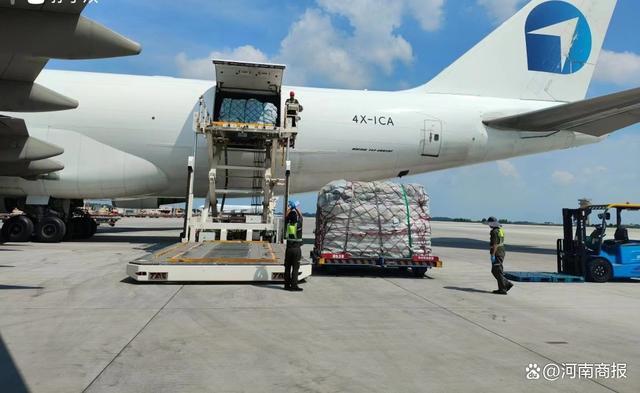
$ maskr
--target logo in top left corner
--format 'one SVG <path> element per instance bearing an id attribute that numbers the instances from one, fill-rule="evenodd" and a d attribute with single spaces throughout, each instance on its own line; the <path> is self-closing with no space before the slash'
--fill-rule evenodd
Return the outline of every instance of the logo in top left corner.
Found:
<path id="1" fill-rule="evenodd" d="M 573 74 L 582 69 L 587 63 L 590 57 L 592 49 L 592 33 L 587 18 L 577 7 L 565 1 L 553 0 L 541 4 L 532 10 L 527 19 L 525 29 L 528 63 L 529 70 L 534 71 L 561 74 Z"/>
<path id="2" fill-rule="evenodd" d="M 27 0 L 27 3 L 31 5 L 42 5 L 44 4 L 46 0 Z M 11 6 L 15 6 L 16 4 L 16 0 L 10 0 L 10 4 Z"/>
<path id="3" fill-rule="evenodd" d="M 96 3 L 99 1 L 97 0 L 68 0 L 69 4 L 83 4 Z M 43 5 L 48 0 L 27 0 L 27 3 L 31 5 Z M 49 0 L 49 3 L 55 5 L 64 5 L 64 4 L 63 0 Z M 17 0 L 10 0 L 10 4 L 11 6 L 15 6 Z"/>

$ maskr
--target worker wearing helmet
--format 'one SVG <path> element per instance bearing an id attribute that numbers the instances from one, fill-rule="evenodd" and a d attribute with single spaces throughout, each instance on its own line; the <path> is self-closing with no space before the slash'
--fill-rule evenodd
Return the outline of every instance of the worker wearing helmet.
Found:
<path id="1" fill-rule="evenodd" d="M 296 201 L 289 201 L 285 219 L 286 225 L 286 238 L 285 267 L 285 290 L 296 291 L 304 290 L 298 286 L 298 280 L 300 265 L 300 261 L 302 257 L 302 253 L 301 249 L 302 243 L 302 229 L 303 217 L 299 209 L 300 203 Z"/>
<path id="2" fill-rule="evenodd" d="M 491 228 L 490 237 L 490 251 L 492 267 L 492 273 L 496 279 L 498 284 L 498 290 L 493 291 L 494 294 L 506 295 L 513 285 L 504 275 L 504 269 L 503 265 L 506 254 L 505 247 L 505 234 L 504 230 L 497 219 L 495 217 L 491 217 L 483 222 Z"/>
<path id="3" fill-rule="evenodd" d="M 291 123 L 292 127 L 296 127 L 299 119 L 299 113 L 303 111 L 303 107 L 295 97 L 295 91 L 290 91 L 290 97 L 285 103 L 287 114 L 287 119 L 291 119 Z"/>

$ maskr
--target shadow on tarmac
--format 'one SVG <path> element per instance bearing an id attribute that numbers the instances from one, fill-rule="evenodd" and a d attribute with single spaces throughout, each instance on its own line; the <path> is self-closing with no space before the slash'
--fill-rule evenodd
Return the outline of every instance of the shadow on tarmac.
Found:
<path id="1" fill-rule="evenodd" d="M 321 267 L 317 266 L 313 266 L 313 276 L 338 277 L 378 278 L 390 278 L 411 279 L 415 280 L 420 279 L 433 279 L 427 275 L 423 277 L 415 277 L 408 269 L 390 268 L 383 268 L 367 266 L 351 266 L 347 267 L 335 266 L 327 266 Z"/>
<path id="2" fill-rule="evenodd" d="M 28 393 L 29 391 L 19 370 L 7 348 L 1 335 L 0 336 L 0 386 L 3 392 L 24 393 Z"/>
<path id="3" fill-rule="evenodd" d="M 39 289 L 43 289 L 43 287 L 22 286 L 6 285 L 0 285 L 0 290 L 24 290 Z"/>
<path id="4" fill-rule="evenodd" d="M 97 235 L 115 233 L 144 232 L 167 231 L 176 231 L 181 230 L 181 227 L 116 227 L 100 226 Z"/>
<path id="5" fill-rule="evenodd" d="M 98 234 L 89 240 L 74 240 L 67 243 L 118 243 L 141 244 L 160 244 L 165 247 L 171 244 L 179 242 L 180 240 L 177 236 L 173 237 L 153 236 L 134 236 L 116 235 L 112 236 L 108 235 Z"/>
<path id="6" fill-rule="evenodd" d="M 475 239 L 461 238 L 436 238 L 438 237 L 432 239 L 432 247 L 451 248 L 460 248 L 474 250 L 489 250 L 489 242 Z M 556 249 L 531 247 L 532 246 L 514 245 L 506 244 L 506 252 L 535 254 L 542 255 L 556 255 Z"/>
<path id="7" fill-rule="evenodd" d="M 241 286 L 248 285 L 260 288 L 283 291 L 284 289 L 284 283 L 272 283 L 274 282 L 267 283 L 245 282 L 138 282 L 131 278 L 128 277 L 121 280 L 120 283 L 139 286 L 152 285 L 156 286 L 160 285 L 173 286 L 185 286 L 189 287 L 206 286 Z M 300 286 L 304 288 L 305 282 L 300 282 Z"/>
<path id="8" fill-rule="evenodd" d="M 465 288 L 459 287 L 445 286 L 444 289 L 459 291 L 463 292 L 474 293 L 493 294 L 491 291 L 481 290 L 473 288 Z"/>

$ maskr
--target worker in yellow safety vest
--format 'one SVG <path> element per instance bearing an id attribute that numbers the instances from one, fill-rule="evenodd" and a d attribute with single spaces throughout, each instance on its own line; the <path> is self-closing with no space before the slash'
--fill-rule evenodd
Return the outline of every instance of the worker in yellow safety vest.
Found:
<path id="1" fill-rule="evenodd" d="M 490 235 L 490 251 L 492 267 L 492 275 L 496 278 L 498 285 L 498 290 L 493 291 L 494 294 L 506 295 L 509 290 L 513 287 L 513 283 L 508 280 L 504 275 L 504 262 L 506 254 L 505 247 L 505 232 L 498 220 L 494 217 L 491 217 L 483 221 L 491 228 Z"/>
<path id="2" fill-rule="evenodd" d="M 286 238 L 285 267 L 285 290 L 294 291 L 304 291 L 298 285 L 298 280 L 300 265 L 300 261 L 302 257 L 302 253 L 301 249 L 302 243 L 302 229 L 303 217 L 299 209 L 300 202 L 295 201 L 289 201 L 285 219 L 286 227 Z"/>

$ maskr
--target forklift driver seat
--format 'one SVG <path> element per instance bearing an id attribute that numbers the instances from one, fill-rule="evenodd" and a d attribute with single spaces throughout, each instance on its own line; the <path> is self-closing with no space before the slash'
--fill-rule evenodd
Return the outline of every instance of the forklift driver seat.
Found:
<path id="1" fill-rule="evenodd" d="M 629 236 L 627 228 L 620 226 L 622 227 L 618 227 L 615 233 L 614 237 L 616 241 L 623 242 L 628 242 L 629 240 Z"/>

